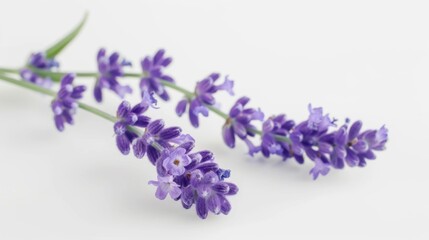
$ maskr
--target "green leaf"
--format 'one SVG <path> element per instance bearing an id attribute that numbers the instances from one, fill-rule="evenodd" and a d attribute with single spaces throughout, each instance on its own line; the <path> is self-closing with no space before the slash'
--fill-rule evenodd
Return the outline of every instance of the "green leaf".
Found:
<path id="1" fill-rule="evenodd" d="M 53 58 L 57 55 L 77 36 L 86 22 L 88 15 L 86 12 L 83 18 L 80 22 L 70 33 L 65 36 L 52 46 L 45 51 L 47 59 L 51 59 Z"/>

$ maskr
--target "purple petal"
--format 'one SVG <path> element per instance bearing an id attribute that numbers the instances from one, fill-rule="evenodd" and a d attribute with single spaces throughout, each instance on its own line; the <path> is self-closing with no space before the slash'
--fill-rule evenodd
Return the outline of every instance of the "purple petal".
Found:
<path id="1" fill-rule="evenodd" d="M 352 146 L 354 150 L 355 150 L 360 153 L 365 152 L 369 149 L 369 147 L 366 141 L 363 140 L 359 140 L 357 143 Z"/>
<path id="2" fill-rule="evenodd" d="M 119 106 L 117 110 L 117 116 L 118 118 L 122 118 L 126 116 L 131 110 L 131 106 L 129 102 L 127 101 L 123 101 Z"/>
<path id="3" fill-rule="evenodd" d="M 259 146 L 256 147 L 248 138 L 245 138 L 244 140 L 246 144 L 247 145 L 249 150 L 248 153 L 250 156 L 254 156 L 254 154 L 259 153 L 257 152 L 261 151 L 261 147 Z"/>
<path id="4" fill-rule="evenodd" d="M 145 155 L 147 146 L 146 145 L 143 138 L 139 138 L 133 141 L 133 150 L 135 157 L 141 159 Z"/>
<path id="5" fill-rule="evenodd" d="M 182 99 L 184 100 L 179 101 L 176 107 L 176 113 L 178 116 L 182 116 L 183 114 L 186 110 L 187 105 L 188 101 L 187 99 Z"/>
<path id="6" fill-rule="evenodd" d="M 150 146 L 148 146 L 147 149 L 147 154 L 148 158 L 153 165 L 155 165 L 157 161 L 158 157 L 159 159 L 160 154 L 154 147 Z"/>
<path id="7" fill-rule="evenodd" d="M 194 112 L 190 110 L 189 113 L 189 118 L 192 126 L 196 128 L 200 127 L 199 126 L 199 120 L 198 115 L 194 114 Z"/>
<path id="8" fill-rule="evenodd" d="M 62 132 L 64 129 L 64 120 L 62 116 L 63 115 L 55 115 L 54 118 L 55 125 L 58 131 Z"/>
<path id="9" fill-rule="evenodd" d="M 101 47 L 97 54 L 97 59 L 100 59 L 106 56 L 106 49 L 102 48 Z"/>
<path id="10" fill-rule="evenodd" d="M 352 149 L 348 148 L 347 149 L 347 155 L 345 159 L 347 164 L 351 167 L 353 167 L 357 165 L 359 161 L 359 159 L 357 155 Z"/>
<path id="11" fill-rule="evenodd" d="M 236 135 L 240 137 L 242 139 L 244 139 L 245 138 L 247 134 L 247 130 L 245 126 L 237 122 L 233 123 L 233 129 Z"/>
<path id="12" fill-rule="evenodd" d="M 145 112 L 148 108 L 149 106 L 144 104 L 140 102 L 140 103 L 135 105 L 131 110 L 131 112 L 136 113 L 134 114 L 140 115 Z"/>
<path id="13" fill-rule="evenodd" d="M 194 202 L 194 193 L 191 186 L 187 186 L 189 187 L 184 188 L 182 192 L 181 198 L 182 202 L 185 207 L 190 208 Z"/>
<path id="14" fill-rule="evenodd" d="M 208 215 L 208 209 L 206 204 L 206 200 L 205 199 L 200 197 L 200 198 L 197 199 L 196 204 L 196 211 L 198 216 L 203 219 L 206 219 Z"/>
<path id="15" fill-rule="evenodd" d="M 227 78 L 229 77 L 227 76 L 226 75 L 224 83 L 221 84 L 218 88 L 219 90 L 223 90 L 227 92 L 228 92 L 229 95 L 233 96 L 234 94 L 233 88 L 234 86 L 234 81 Z"/>
<path id="16" fill-rule="evenodd" d="M 141 62 L 141 66 L 144 72 L 145 71 L 150 71 L 150 69 L 152 66 L 152 64 L 149 58 L 147 57 L 142 61 Z"/>
<path id="17" fill-rule="evenodd" d="M 182 131 L 180 127 L 169 127 L 164 129 L 159 133 L 159 137 L 162 139 L 167 140 L 178 137 L 181 133 L 181 131 Z"/>
<path id="18" fill-rule="evenodd" d="M 219 197 L 218 198 L 217 194 L 212 194 L 207 200 L 207 208 L 212 212 L 217 215 L 218 214 L 221 212 L 221 203 Z"/>
<path id="19" fill-rule="evenodd" d="M 225 195 L 236 195 L 238 193 L 239 189 L 240 188 L 236 187 L 238 186 L 232 183 L 226 183 L 229 187 L 229 192 Z"/>
<path id="20" fill-rule="evenodd" d="M 324 142 L 319 142 L 318 147 L 319 145 L 319 151 L 322 153 L 330 154 L 333 150 L 333 146 L 331 144 Z"/>
<path id="21" fill-rule="evenodd" d="M 155 194 L 156 198 L 161 199 L 159 200 L 164 200 L 166 197 L 168 193 L 166 190 L 159 186 L 158 187 Z"/>
<path id="22" fill-rule="evenodd" d="M 165 58 L 160 64 L 165 67 L 167 67 L 172 62 L 172 58 L 168 57 L 169 58 Z"/>
<path id="23" fill-rule="evenodd" d="M 172 199 L 178 199 L 180 196 L 182 192 L 180 188 L 176 186 L 174 188 L 173 186 L 169 193 Z"/>
<path id="24" fill-rule="evenodd" d="M 163 129 L 165 124 L 163 120 L 161 119 L 157 119 L 159 120 L 155 120 L 150 123 L 149 124 L 147 127 L 148 132 L 153 135 L 158 133 Z"/>
<path id="25" fill-rule="evenodd" d="M 346 144 L 347 140 L 347 132 L 345 128 L 346 127 L 342 127 L 336 132 L 335 137 L 335 141 L 336 145 L 340 146 L 344 146 Z"/>
<path id="26" fill-rule="evenodd" d="M 223 127 L 222 132 L 222 136 L 225 143 L 228 147 L 233 148 L 235 147 L 235 137 L 233 127 L 232 129 L 231 125 L 225 124 Z"/>
<path id="27" fill-rule="evenodd" d="M 210 105 L 214 105 L 216 102 L 214 96 L 210 93 L 204 93 L 200 95 L 199 94 L 199 98 L 205 103 Z"/>
<path id="28" fill-rule="evenodd" d="M 163 58 L 165 53 L 165 50 L 163 49 L 161 49 L 157 51 L 153 59 L 154 64 L 160 64 L 160 62 Z"/>
<path id="29" fill-rule="evenodd" d="M 61 87 L 63 87 L 67 85 L 72 84 L 75 77 L 75 74 L 71 73 L 67 73 L 69 74 L 64 75 L 61 80 Z"/>
<path id="30" fill-rule="evenodd" d="M 272 119 L 267 119 L 263 124 L 263 129 L 262 127 L 263 132 L 267 133 L 272 131 L 274 127 L 274 123 Z"/>
<path id="31" fill-rule="evenodd" d="M 212 190 L 213 190 L 218 193 L 223 194 L 227 194 L 230 190 L 230 189 L 229 185 L 224 182 L 220 182 L 216 183 L 216 184 L 212 186 Z"/>
<path id="32" fill-rule="evenodd" d="M 127 155 L 129 154 L 130 150 L 130 144 L 129 140 L 125 134 L 121 135 L 117 135 L 116 138 L 116 143 L 118 148 L 122 154 Z"/>
<path id="33" fill-rule="evenodd" d="M 144 115 L 141 115 L 140 117 L 139 115 L 137 121 L 132 125 L 144 128 L 147 127 L 151 119 L 149 119 L 151 118 Z"/>
<path id="34" fill-rule="evenodd" d="M 229 114 L 230 117 L 233 118 L 237 117 L 243 110 L 243 105 L 239 104 L 237 104 L 233 106 L 230 111 Z"/>
<path id="35" fill-rule="evenodd" d="M 97 84 L 94 88 L 94 98 L 95 98 L 97 102 L 102 102 L 102 90 L 101 86 Z"/>
<path id="36" fill-rule="evenodd" d="M 226 215 L 230 212 L 231 208 L 232 208 L 231 205 L 227 199 L 221 195 L 218 195 L 219 198 L 221 203 L 221 212 Z"/>
<path id="37" fill-rule="evenodd" d="M 361 121 L 357 121 L 355 122 L 354 122 L 350 128 L 348 137 L 348 141 L 351 141 L 358 137 L 360 131 L 362 127 L 362 123 Z"/>
<path id="38" fill-rule="evenodd" d="M 250 100 L 251 99 L 245 96 L 244 96 L 240 98 L 236 101 L 236 104 L 242 104 L 240 105 L 245 106 Z"/>
<path id="39" fill-rule="evenodd" d="M 330 170 L 329 167 L 329 165 L 323 162 L 318 158 L 316 158 L 315 161 L 315 166 L 310 170 L 310 174 L 314 175 L 313 176 L 313 180 L 316 180 L 320 174 L 324 176 L 328 174 Z"/>

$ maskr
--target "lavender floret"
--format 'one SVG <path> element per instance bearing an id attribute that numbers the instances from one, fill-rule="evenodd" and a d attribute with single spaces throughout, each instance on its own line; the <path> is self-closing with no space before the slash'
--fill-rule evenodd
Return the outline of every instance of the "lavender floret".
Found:
<path id="1" fill-rule="evenodd" d="M 31 54 L 27 64 L 30 68 L 25 68 L 21 70 L 20 75 L 24 80 L 42 87 L 47 88 L 51 88 L 53 84 L 51 78 L 41 76 L 31 69 L 32 68 L 40 70 L 45 71 L 53 71 L 51 70 L 59 67 L 59 63 L 54 59 L 50 59 L 46 58 L 45 52 L 39 52 L 37 53 Z"/>
<path id="2" fill-rule="evenodd" d="M 218 85 L 215 85 L 216 81 L 221 77 L 218 73 L 213 73 L 201 81 L 197 82 L 194 92 L 195 92 L 195 96 L 192 98 L 187 97 L 179 102 L 176 107 L 176 112 L 178 116 L 183 115 L 186 111 L 188 104 L 189 106 L 189 117 L 191 124 L 195 127 L 199 127 L 199 114 L 200 114 L 206 117 L 209 115 L 209 110 L 207 106 L 211 106 L 216 107 L 216 102 L 214 94 L 219 91 L 225 91 L 231 95 L 234 95 L 233 88 L 234 84 L 235 83 L 226 76 L 224 82 Z"/>
<path id="3" fill-rule="evenodd" d="M 97 62 L 98 66 L 99 76 L 95 85 L 94 90 L 94 96 L 97 102 L 101 102 L 103 98 L 102 91 L 103 87 L 109 89 L 115 93 L 121 98 L 124 98 L 126 94 L 132 93 L 132 89 L 128 86 L 120 85 L 117 78 L 124 76 L 123 68 L 131 65 L 131 63 L 125 59 L 120 57 L 119 53 L 115 52 L 107 56 L 106 50 L 103 48 L 99 50 L 97 57 Z"/>
<path id="4" fill-rule="evenodd" d="M 55 99 L 51 102 L 51 107 L 54 114 L 54 120 L 56 128 L 60 131 L 63 131 L 65 127 L 65 122 L 71 125 L 74 123 L 73 116 L 78 108 L 78 104 L 77 100 L 82 98 L 83 94 L 87 87 L 80 85 L 82 86 L 73 86 L 74 74 L 67 74 L 63 76 L 60 84 L 60 88 Z"/>
<path id="5" fill-rule="evenodd" d="M 249 149 L 249 154 L 252 156 L 261 150 L 261 146 L 255 146 L 249 139 L 250 137 L 254 137 L 256 128 L 253 124 L 254 121 L 263 121 L 264 117 L 264 113 L 260 109 L 250 108 L 246 108 L 247 103 L 251 100 L 247 97 L 240 97 L 236 102 L 231 109 L 229 113 L 229 117 L 226 121 L 223 127 L 222 132 L 223 139 L 226 145 L 231 148 L 235 148 L 235 142 L 236 136 L 244 141 L 247 145 Z"/>
<path id="6" fill-rule="evenodd" d="M 158 199 L 163 200 L 169 195 L 174 200 L 181 201 L 184 208 L 188 209 L 195 204 L 197 215 L 203 219 L 207 218 L 209 212 L 216 214 L 228 214 L 231 209 L 231 205 L 227 199 L 227 196 L 235 195 L 238 191 L 237 185 L 223 181 L 230 176 L 230 170 L 221 169 L 215 162 L 214 154 L 209 151 L 192 152 L 196 141 L 189 135 L 183 134 L 180 127 L 166 127 L 164 121 L 160 119 L 156 120 L 151 120 L 143 114 L 153 102 L 150 101 L 151 98 L 144 98 L 148 100 L 133 107 L 126 101 L 122 102 L 118 108 L 117 113 L 118 120 L 114 125 L 117 146 L 121 153 L 126 155 L 133 149 L 134 154 L 137 158 L 141 158 L 146 155 L 151 163 L 156 167 L 157 177 L 157 181 L 149 181 L 149 184 L 157 187 L 155 195 Z M 139 130 L 143 128 L 143 133 Z"/>
<path id="7" fill-rule="evenodd" d="M 141 66 L 143 71 L 143 75 L 144 75 L 141 79 L 140 84 L 140 88 L 142 92 L 146 91 L 150 93 L 154 93 L 158 95 L 162 99 L 166 101 L 170 99 L 169 95 L 165 89 L 165 88 L 161 82 L 162 80 L 169 82 L 174 83 L 173 78 L 163 73 L 163 69 L 169 66 L 172 61 L 172 57 L 165 57 L 165 50 L 161 49 L 152 57 L 148 56 L 144 58 L 141 62 Z"/>

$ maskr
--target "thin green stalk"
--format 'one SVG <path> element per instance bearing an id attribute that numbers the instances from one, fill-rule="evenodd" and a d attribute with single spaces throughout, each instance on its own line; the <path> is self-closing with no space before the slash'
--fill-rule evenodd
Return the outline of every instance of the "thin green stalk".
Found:
<path id="1" fill-rule="evenodd" d="M 188 98 L 193 98 L 196 94 L 175 84 L 164 80 L 159 81 L 166 87 L 170 88 L 183 94 Z M 33 68 L 31 69 L 42 76 L 51 77 L 55 81 L 59 81 L 63 75 L 67 74 L 63 72 L 51 72 Z M 219 116 L 226 120 L 230 117 L 227 113 L 223 112 L 217 108 L 209 105 L 206 105 L 207 108 L 214 113 Z M 96 77 L 100 74 L 93 72 L 75 72 L 77 77 Z M 140 78 L 144 76 L 143 74 L 139 73 L 124 73 L 124 77 Z M 0 68 L 0 72 L 9 73 L 19 73 L 20 70 L 18 69 Z M 289 138 L 284 136 L 278 135 L 274 135 L 276 140 L 290 143 L 291 142 Z M 252 132 L 257 135 L 262 135 L 262 131 L 257 129 L 248 129 Z M 85 107 L 87 106 L 82 106 Z"/>
<path id="2" fill-rule="evenodd" d="M 57 96 L 55 95 L 57 94 L 53 91 L 28 82 L 22 81 L 17 80 L 9 77 L 2 74 L 0 74 L 0 80 L 2 80 L 21 87 L 37 92 L 53 97 Z"/>
<path id="3" fill-rule="evenodd" d="M 2 68 L 0 68 L 0 72 L 6 73 L 19 74 L 20 70 L 18 69 Z"/>
<path id="4" fill-rule="evenodd" d="M 187 90 L 173 83 L 163 80 L 159 81 L 165 86 L 169 88 L 173 89 L 184 94 L 187 97 L 191 98 L 195 96 L 195 94 L 194 93 Z"/>

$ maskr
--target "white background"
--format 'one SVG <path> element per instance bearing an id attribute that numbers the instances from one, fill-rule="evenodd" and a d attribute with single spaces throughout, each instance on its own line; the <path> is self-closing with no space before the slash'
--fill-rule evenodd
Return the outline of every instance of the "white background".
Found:
<path id="1" fill-rule="evenodd" d="M 20 67 L 30 52 L 44 49 L 72 28 L 87 9 L 90 13 L 89 21 L 79 37 L 59 57 L 63 70 L 95 70 L 95 53 L 100 46 L 119 51 L 135 63 L 134 71 L 139 71 L 138 60 L 162 47 L 174 58 L 174 64 L 166 71 L 174 76 L 179 84 L 188 88 L 213 71 L 229 74 L 236 82 L 236 97 L 246 95 L 252 98 L 251 105 L 261 107 L 267 115 L 283 113 L 298 121 L 307 118 L 307 103 L 322 107 L 333 116 L 343 121 L 346 117 L 363 120 L 365 128 L 377 128 L 386 123 L 390 131 L 390 140 L 385 151 L 363 169 L 332 170 L 328 176 L 312 181 L 308 173 L 312 166 L 311 161 L 301 166 L 292 161 L 284 163 L 279 159 L 251 158 L 245 155 L 246 147 L 240 143 L 234 151 L 223 145 L 220 135 L 222 120 L 215 115 L 203 120 L 200 129 L 193 129 L 186 118 L 178 119 L 173 112 L 175 103 L 182 96 L 172 92 L 173 101 L 160 104 L 161 110 L 150 112 L 151 116 L 164 118 L 169 125 L 178 125 L 197 138 L 197 149 L 211 149 L 222 167 L 232 169 L 231 180 L 239 185 L 240 193 L 231 199 L 233 209 L 229 216 L 211 216 L 205 221 L 198 219 L 193 209 L 184 211 L 180 203 L 171 200 L 159 201 L 154 196 L 155 188 L 146 184 L 157 175 L 147 160 L 138 160 L 131 156 L 121 156 L 114 144 L 112 124 L 82 111 L 75 117 L 76 125 L 59 134 L 54 128 L 48 98 L 5 83 L 0 83 L 0 239 L 156 239 L 160 238 L 189 239 L 269 238 L 298 239 L 429 239 L 428 150 L 429 13 L 428 1 L 218 1 L 33 1 L 1 1 L 0 26 L 0 66 Z M 120 100 L 112 94 L 106 94 L 107 99 L 100 108 L 113 113 Z M 220 94 L 217 98 L 227 110 L 235 98 Z M 82 83 L 94 84 L 92 79 L 81 79 Z M 123 80 L 135 85 L 136 79 Z M 84 102 L 94 103 L 89 95 Z M 138 102 L 136 95 L 128 100 Z"/>

